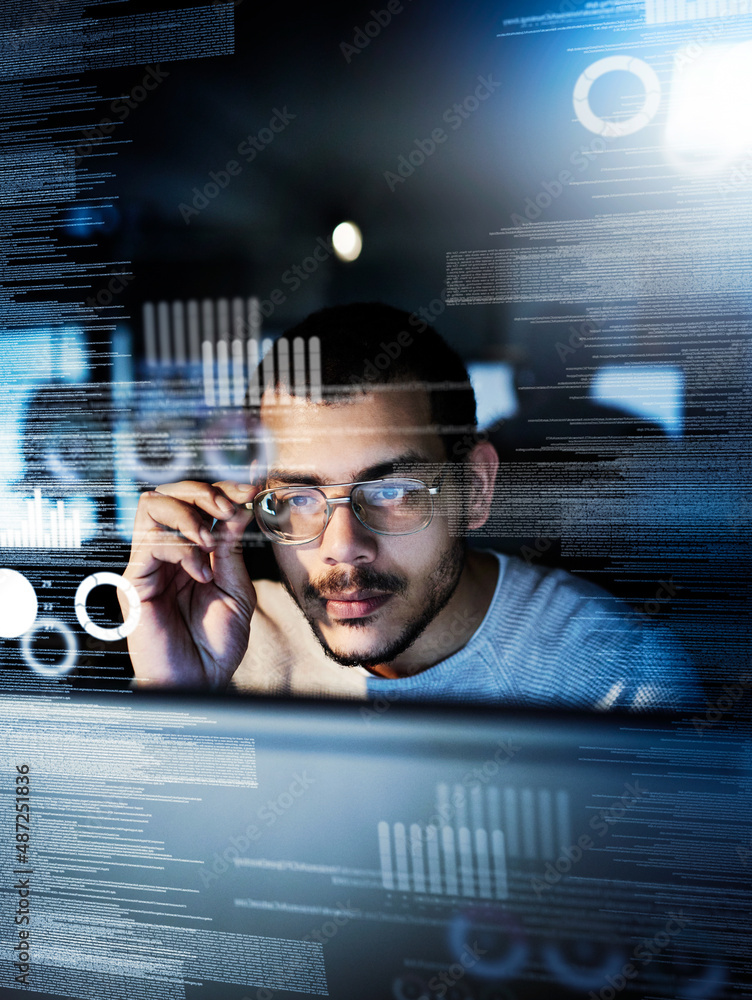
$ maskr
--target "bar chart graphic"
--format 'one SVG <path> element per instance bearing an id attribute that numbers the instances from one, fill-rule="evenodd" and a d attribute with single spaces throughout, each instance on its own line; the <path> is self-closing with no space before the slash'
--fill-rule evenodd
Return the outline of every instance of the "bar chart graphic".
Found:
<path id="1" fill-rule="evenodd" d="M 192 369 L 200 373 L 204 404 L 209 408 L 226 407 L 258 406 L 265 386 L 276 381 L 289 387 L 290 393 L 317 401 L 322 399 L 320 341 L 314 336 L 306 344 L 302 337 L 296 339 L 261 337 L 262 317 L 259 299 L 255 297 L 237 298 L 226 298 L 165 302 L 144 302 L 142 309 L 145 360 L 148 367 L 154 369 Z"/>
<path id="2" fill-rule="evenodd" d="M 60 549 L 81 547 L 81 525 L 79 512 L 74 508 L 68 513 L 63 499 L 52 503 L 43 498 L 40 489 L 34 489 L 33 498 L 24 501 L 26 516 L 21 518 L 18 525 L 0 525 L 0 547 Z"/>
<path id="3" fill-rule="evenodd" d="M 320 340 L 312 336 L 307 345 L 302 338 L 295 338 L 291 346 L 288 339 L 283 336 L 274 341 L 270 338 L 259 339 L 252 337 L 245 342 L 235 338 L 231 342 L 221 338 L 216 341 L 206 340 L 202 341 L 202 368 L 205 406 L 209 407 L 222 406 L 258 406 L 266 386 L 274 386 L 277 381 L 289 389 L 289 393 L 278 398 L 279 403 L 291 398 L 291 394 L 317 401 L 322 400 Z"/>
<path id="4" fill-rule="evenodd" d="M 562 849 L 571 843 L 570 805 L 568 793 L 563 790 L 505 788 L 440 784 L 436 787 L 436 810 L 426 824 L 380 821 L 377 828 L 382 888 L 399 891 L 502 900 L 509 897 L 508 864 L 509 859 L 537 861 L 554 860 Z"/>

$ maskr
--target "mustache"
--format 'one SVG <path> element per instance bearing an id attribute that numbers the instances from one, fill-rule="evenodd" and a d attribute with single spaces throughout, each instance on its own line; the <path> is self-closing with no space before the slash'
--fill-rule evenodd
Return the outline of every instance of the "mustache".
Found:
<path id="1" fill-rule="evenodd" d="M 378 571 L 370 567 L 360 567 L 348 571 L 343 568 L 335 569 L 325 576 L 305 584 L 302 590 L 302 597 L 306 600 L 321 600 L 324 593 L 332 595 L 359 590 L 374 590 L 397 594 L 404 593 L 407 588 L 407 579 L 400 574 Z"/>

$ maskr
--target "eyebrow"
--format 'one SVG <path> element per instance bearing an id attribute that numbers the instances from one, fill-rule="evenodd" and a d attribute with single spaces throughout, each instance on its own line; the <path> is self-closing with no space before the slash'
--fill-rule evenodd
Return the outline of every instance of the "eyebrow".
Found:
<path id="1" fill-rule="evenodd" d="M 393 475 L 396 466 L 419 463 L 426 464 L 436 464 L 435 461 L 416 451 L 408 451 L 389 460 L 358 470 L 350 482 L 366 481 Z M 301 485 L 317 487 L 331 485 L 336 485 L 329 482 L 323 477 L 309 472 L 305 473 L 279 468 L 271 468 L 268 473 L 266 479 L 267 485 L 272 482 L 284 485 Z"/>

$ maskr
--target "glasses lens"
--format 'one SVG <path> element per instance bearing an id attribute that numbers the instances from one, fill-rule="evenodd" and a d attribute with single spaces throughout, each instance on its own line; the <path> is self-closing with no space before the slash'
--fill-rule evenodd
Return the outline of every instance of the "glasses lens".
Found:
<path id="1" fill-rule="evenodd" d="M 355 488 L 352 495 L 353 508 L 364 524 L 376 531 L 387 534 L 407 534 L 421 529 L 430 523 L 433 511 L 431 494 L 425 484 L 414 480 L 393 479 L 363 484 Z"/>
<path id="2" fill-rule="evenodd" d="M 323 494 L 314 489 L 298 488 L 281 488 L 266 495 L 256 506 L 256 514 L 261 526 L 272 536 L 284 541 L 301 541 L 312 540 L 323 530 L 326 520 L 326 504 Z"/>

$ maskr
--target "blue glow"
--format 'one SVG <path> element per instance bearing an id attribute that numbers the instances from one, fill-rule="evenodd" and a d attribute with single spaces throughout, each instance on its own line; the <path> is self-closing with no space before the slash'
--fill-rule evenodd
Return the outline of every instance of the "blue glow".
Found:
<path id="1" fill-rule="evenodd" d="M 89 362 L 84 333 L 81 328 L 69 326 L 63 329 L 63 335 L 55 346 L 57 350 L 57 356 L 53 357 L 54 375 L 70 382 L 80 383 L 89 377 Z"/>
<path id="2" fill-rule="evenodd" d="M 117 209 L 110 205 L 97 206 L 75 205 L 67 211 L 65 221 L 65 227 L 68 233 L 80 239 L 86 239 L 96 234 L 109 233 L 115 230 L 120 222 L 120 214 Z"/>
<path id="3" fill-rule="evenodd" d="M 615 406 L 637 416 L 660 424 L 669 435 L 680 436 L 683 429 L 685 376 L 679 366 L 620 365 L 602 367 L 597 373 L 590 386 L 590 396 L 598 403 Z"/>
<path id="4" fill-rule="evenodd" d="M 500 419 L 510 417 L 517 412 L 518 404 L 514 384 L 514 373 L 511 365 L 500 362 L 475 362 L 467 366 L 471 382 L 476 395 L 478 428 L 483 429 Z"/>
<path id="5" fill-rule="evenodd" d="M 3 482 L 9 482 L 20 477 L 24 472 L 22 429 L 28 402 L 40 384 L 56 379 L 78 384 L 89 376 L 89 354 L 83 329 L 73 326 L 61 328 L 43 328 L 9 331 L 0 340 L 0 389 L 3 395 L 3 404 L 0 410 L 0 472 Z"/>
<path id="6" fill-rule="evenodd" d="M 82 239 L 90 236 L 94 233 L 96 226 L 93 209 L 89 207 L 79 205 L 72 208 L 67 212 L 65 225 L 68 232 L 72 235 Z"/>

